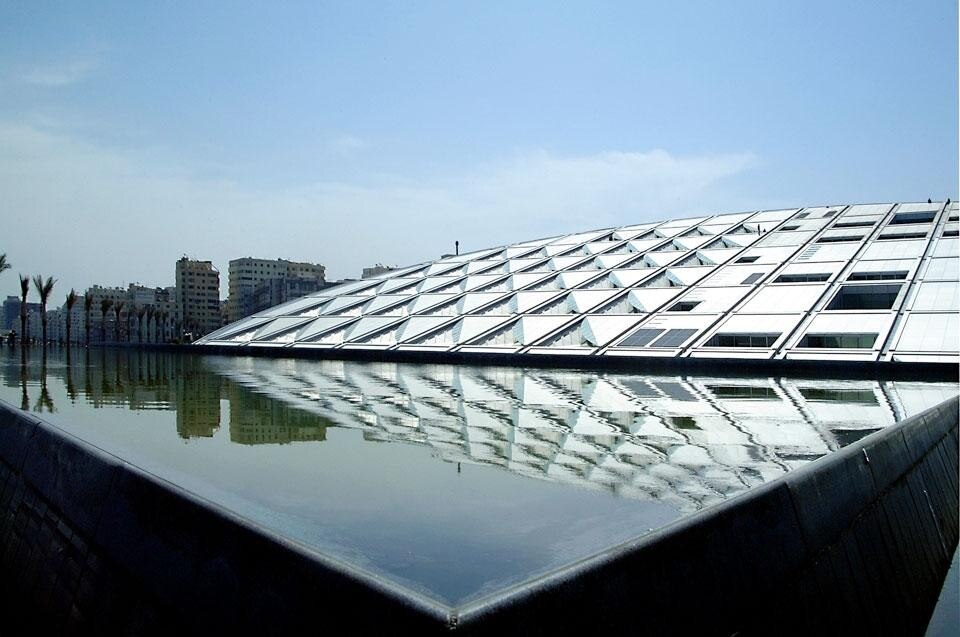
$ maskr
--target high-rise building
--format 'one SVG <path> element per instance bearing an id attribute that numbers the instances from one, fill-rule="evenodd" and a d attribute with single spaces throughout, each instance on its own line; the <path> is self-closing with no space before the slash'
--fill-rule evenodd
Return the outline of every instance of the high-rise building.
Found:
<path id="1" fill-rule="evenodd" d="M 0 326 L 6 330 L 16 330 L 19 334 L 20 328 L 20 311 L 21 301 L 19 297 L 15 296 L 8 296 L 3 303 L 3 322 Z M 28 315 L 39 312 L 41 307 L 39 303 L 31 303 L 27 302 L 27 311 Z"/>
<path id="2" fill-rule="evenodd" d="M 220 326 L 219 272 L 213 266 L 211 261 L 193 260 L 183 256 L 176 264 L 176 302 L 178 317 L 183 332 L 192 334 L 194 339 L 215 330 Z"/>
<path id="3" fill-rule="evenodd" d="M 284 259 L 269 260 L 246 257 L 229 261 L 228 275 L 228 320 L 235 321 L 247 316 L 255 311 L 255 293 L 258 285 L 272 279 L 293 278 L 314 280 L 321 284 L 325 283 L 325 266 L 319 264 L 289 261 Z"/>

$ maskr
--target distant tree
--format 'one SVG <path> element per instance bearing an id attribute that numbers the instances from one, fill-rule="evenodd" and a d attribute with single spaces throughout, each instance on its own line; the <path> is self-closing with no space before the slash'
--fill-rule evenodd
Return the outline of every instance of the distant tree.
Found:
<path id="1" fill-rule="evenodd" d="M 160 322 L 163 318 L 163 313 L 158 308 L 157 311 L 153 313 L 153 343 L 160 343 Z"/>
<path id="2" fill-rule="evenodd" d="M 133 337 L 133 320 L 136 316 L 137 306 L 131 306 L 128 312 L 125 327 L 127 331 L 127 341 L 132 343 Z"/>
<path id="3" fill-rule="evenodd" d="M 41 301 L 42 344 L 45 346 L 47 339 L 47 320 L 46 307 L 50 295 L 56 282 L 56 280 L 48 276 L 45 281 L 41 275 L 34 275 L 33 282 Z"/>
<path id="4" fill-rule="evenodd" d="M 20 312 L 21 330 L 21 343 L 25 343 L 28 341 L 27 324 L 27 298 L 30 286 L 30 277 L 22 274 L 20 276 L 21 300 Z"/>
<path id="5" fill-rule="evenodd" d="M 169 315 L 169 311 L 163 309 L 161 312 L 162 325 L 161 332 L 161 342 L 165 343 L 170 341 L 167 334 L 167 330 Z"/>
<path id="6" fill-rule="evenodd" d="M 138 306 L 136 309 L 138 339 L 138 341 L 141 345 L 143 342 L 143 330 L 144 318 L 146 314 L 146 309 L 142 306 Z"/>
<path id="7" fill-rule="evenodd" d="M 115 302 L 113 309 L 115 314 L 114 333 L 114 342 L 120 342 L 121 338 L 121 316 L 125 303 L 122 299 Z"/>
<path id="8" fill-rule="evenodd" d="M 65 306 L 66 308 L 66 316 L 65 320 L 66 326 L 66 341 L 68 349 L 70 345 L 72 337 L 72 331 L 71 327 L 72 323 L 72 310 L 79 298 L 74 289 L 71 289 L 69 293 L 66 296 Z"/>
<path id="9" fill-rule="evenodd" d="M 151 331 L 150 324 L 154 317 L 156 312 L 156 310 L 153 306 L 149 306 L 146 311 L 146 318 L 145 329 L 148 343 L 151 342 Z"/>
<path id="10" fill-rule="evenodd" d="M 4 254 L 0 254 L 0 274 L 7 270 L 11 269 L 11 266 L 7 259 L 6 253 L 2 253 Z"/>
<path id="11" fill-rule="evenodd" d="M 87 346 L 89 347 L 90 343 L 90 314 L 92 307 L 92 298 L 89 294 L 85 294 L 84 299 L 84 318 L 85 340 Z"/>
<path id="12" fill-rule="evenodd" d="M 111 309 L 113 305 L 113 300 L 106 298 L 101 300 L 100 307 L 102 317 L 101 330 L 101 344 L 106 343 L 106 318 L 107 314 Z"/>

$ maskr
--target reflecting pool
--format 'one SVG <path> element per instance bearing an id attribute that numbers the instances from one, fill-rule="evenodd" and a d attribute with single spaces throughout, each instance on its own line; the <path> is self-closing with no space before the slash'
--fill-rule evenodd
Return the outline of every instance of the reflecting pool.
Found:
<path id="1" fill-rule="evenodd" d="M 584 371 L 222 357 L 122 350 L 50 350 L 46 356 L 4 348 L 0 357 L 0 398 L 148 471 L 314 549 L 346 561 L 447 604 L 458 604 L 560 567 L 744 491 L 957 394 L 957 383 L 685 376 L 646 376 Z"/>

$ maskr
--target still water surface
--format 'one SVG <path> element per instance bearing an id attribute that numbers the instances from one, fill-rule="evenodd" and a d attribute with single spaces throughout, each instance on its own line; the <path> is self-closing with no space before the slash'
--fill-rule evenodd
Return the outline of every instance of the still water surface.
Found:
<path id="1" fill-rule="evenodd" d="M 44 359 L 37 349 L 22 359 L 19 350 L 3 349 L 0 355 L 0 399 L 30 412 L 125 460 L 302 543 L 449 604 L 458 604 L 559 567 L 744 491 L 958 393 L 956 383 L 935 383 L 633 375 L 581 371 L 220 357 L 125 350 L 50 350 Z"/>

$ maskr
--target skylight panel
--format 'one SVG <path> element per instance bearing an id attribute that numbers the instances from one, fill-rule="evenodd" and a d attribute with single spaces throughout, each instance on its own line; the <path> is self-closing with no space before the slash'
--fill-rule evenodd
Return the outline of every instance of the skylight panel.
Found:
<path id="1" fill-rule="evenodd" d="M 856 310 L 891 309 L 899 295 L 902 284 L 868 284 L 866 285 L 843 285 L 827 305 L 826 310 Z"/>

